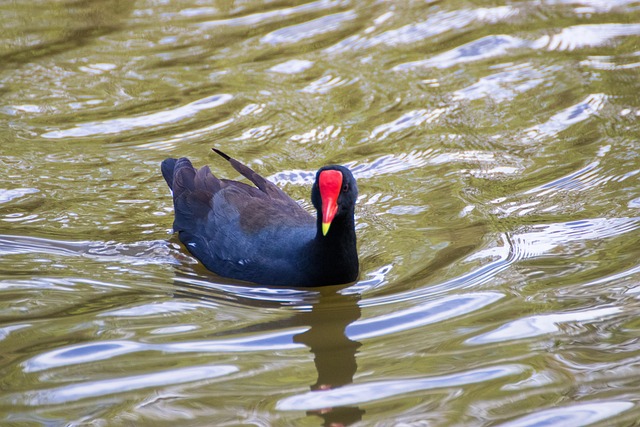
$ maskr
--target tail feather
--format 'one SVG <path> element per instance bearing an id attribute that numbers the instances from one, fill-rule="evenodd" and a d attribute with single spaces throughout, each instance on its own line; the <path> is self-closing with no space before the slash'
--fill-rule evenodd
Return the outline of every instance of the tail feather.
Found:
<path id="1" fill-rule="evenodd" d="M 287 201 L 291 201 L 290 197 L 274 184 L 263 177 L 250 168 L 216 148 L 211 149 L 229 162 L 234 169 L 254 184 L 260 190 L 272 198 Z"/>
<path id="2" fill-rule="evenodd" d="M 174 194 L 174 200 L 181 196 L 180 195 L 186 191 L 195 191 L 195 180 L 196 170 L 187 158 L 181 158 L 176 161 L 173 173 L 173 177 L 172 190 Z"/>
<path id="3" fill-rule="evenodd" d="M 198 230 L 206 220 L 211 210 L 211 194 L 197 189 L 196 191 L 183 193 L 174 199 L 174 230 L 181 232 L 186 231 L 194 233 L 194 230 Z"/>
<path id="4" fill-rule="evenodd" d="M 177 159 L 172 158 L 168 158 L 161 163 L 161 171 L 164 178 L 166 182 L 170 189 L 173 189 L 173 179 L 174 171 Z"/>
<path id="5" fill-rule="evenodd" d="M 212 174 L 208 166 L 204 166 L 197 170 L 194 181 L 196 189 L 201 189 L 212 194 L 216 193 L 222 188 L 223 184 L 219 179 Z"/>
<path id="6" fill-rule="evenodd" d="M 206 218 L 211 208 L 210 202 L 213 194 L 221 188 L 222 183 L 210 173 L 209 168 L 205 166 L 199 170 L 195 169 L 190 161 L 186 158 L 175 159 L 170 158 L 163 161 L 161 165 L 162 175 L 173 192 L 174 212 L 174 230 L 182 232 L 191 230 L 198 226 L 199 222 Z"/>

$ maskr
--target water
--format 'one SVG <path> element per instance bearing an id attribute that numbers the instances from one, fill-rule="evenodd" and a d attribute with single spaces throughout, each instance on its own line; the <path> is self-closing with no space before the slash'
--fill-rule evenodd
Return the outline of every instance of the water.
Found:
<path id="1" fill-rule="evenodd" d="M 536 426 L 635 425 L 640 417 L 640 319 L 640 185 L 640 74 L 640 5 L 634 0 L 351 2 L 163 1 L 39 2 L 30 0 L 0 4 L 0 261 L 0 424 L 4 426 L 151 425 L 155 426 L 320 425 Z M 209 150 L 214 145 L 270 177 L 307 208 L 313 172 L 324 163 L 344 163 L 354 171 L 360 187 L 357 224 L 362 271 L 360 281 L 352 286 L 312 290 L 248 288 L 223 282 L 199 266 L 171 235 L 172 203 L 158 166 L 167 156 L 187 156 L 221 176 L 236 178 L 237 174 Z"/>

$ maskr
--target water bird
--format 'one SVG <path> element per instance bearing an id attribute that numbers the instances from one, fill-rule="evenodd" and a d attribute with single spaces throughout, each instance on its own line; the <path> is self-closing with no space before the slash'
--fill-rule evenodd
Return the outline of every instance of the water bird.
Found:
<path id="1" fill-rule="evenodd" d="M 352 283 L 358 278 L 359 265 L 357 253 L 354 212 L 358 191 L 355 179 L 349 169 L 340 165 L 327 165 L 318 170 L 311 191 L 311 201 L 318 213 L 315 218 L 277 186 L 248 167 L 217 149 L 212 150 L 229 162 L 232 167 L 254 185 L 213 176 L 207 165 L 197 170 L 187 158 L 168 158 L 161 163 L 162 174 L 172 192 L 175 216 L 173 228 L 188 251 L 200 261 L 207 269 L 220 276 L 266 286 L 311 287 Z"/>

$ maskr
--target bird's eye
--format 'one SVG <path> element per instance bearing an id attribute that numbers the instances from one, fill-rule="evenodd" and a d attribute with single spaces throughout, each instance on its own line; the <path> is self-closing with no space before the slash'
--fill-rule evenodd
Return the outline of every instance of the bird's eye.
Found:
<path id="1" fill-rule="evenodd" d="M 347 192 L 349 191 L 349 186 L 348 184 L 344 184 L 342 188 L 342 192 L 346 193 Z"/>

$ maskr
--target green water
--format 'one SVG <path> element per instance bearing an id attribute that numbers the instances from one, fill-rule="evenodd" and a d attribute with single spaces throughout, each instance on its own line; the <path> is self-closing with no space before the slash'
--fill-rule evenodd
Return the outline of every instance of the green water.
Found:
<path id="1" fill-rule="evenodd" d="M 0 426 L 290 426 L 348 425 L 375 426 L 632 426 L 640 420 L 640 184 L 640 5 L 634 0 L 448 1 L 397 2 L 351 1 L 119 1 L 59 2 L 26 0 L 0 3 L 0 288 Z M 349 166 L 358 180 L 357 230 L 362 271 L 358 284 L 309 291 L 232 286 L 207 273 L 171 235 L 172 201 L 158 167 L 163 158 L 185 156 L 221 177 L 238 178 L 237 173 L 209 149 L 214 145 L 272 179 L 308 209 L 312 175 L 322 164 L 339 163 Z"/>

